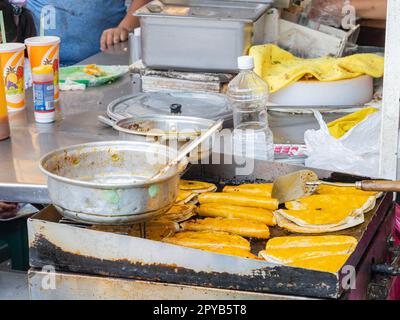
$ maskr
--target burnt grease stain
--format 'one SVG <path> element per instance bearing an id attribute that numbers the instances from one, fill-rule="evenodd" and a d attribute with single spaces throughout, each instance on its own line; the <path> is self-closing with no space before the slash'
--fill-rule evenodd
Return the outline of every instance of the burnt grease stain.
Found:
<path id="1" fill-rule="evenodd" d="M 189 269 L 172 265 L 134 263 L 124 259 L 118 260 L 105 260 L 66 252 L 40 235 L 35 240 L 30 250 L 30 266 L 37 268 L 41 268 L 46 265 L 54 265 L 56 270 L 77 273 L 97 275 L 142 280 L 206 287 L 247 291 L 265 293 L 321 298 L 340 298 L 339 280 L 336 275 L 328 273 L 311 270 L 282 267 L 255 269 L 252 275 L 246 275 L 211 272 L 199 272 Z"/>

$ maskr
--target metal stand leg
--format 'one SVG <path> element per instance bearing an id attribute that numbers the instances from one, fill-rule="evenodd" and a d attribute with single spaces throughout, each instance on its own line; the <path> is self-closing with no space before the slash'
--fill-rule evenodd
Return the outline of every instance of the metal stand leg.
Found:
<path id="1" fill-rule="evenodd" d="M 27 219 L 17 219 L 9 221 L 0 223 L 0 240 L 5 241 L 8 245 L 8 249 L 11 257 L 12 269 L 17 270 L 25 271 L 29 269 L 29 256 L 28 247 L 27 224 Z"/>

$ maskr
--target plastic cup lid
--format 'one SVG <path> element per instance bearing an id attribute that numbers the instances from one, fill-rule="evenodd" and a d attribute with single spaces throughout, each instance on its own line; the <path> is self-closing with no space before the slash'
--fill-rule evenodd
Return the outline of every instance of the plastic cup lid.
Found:
<path id="1" fill-rule="evenodd" d="M 38 37 L 33 37 L 25 39 L 25 44 L 31 46 L 40 46 L 44 45 L 55 44 L 60 43 L 60 38 L 56 36 L 36 36 Z"/>
<path id="2" fill-rule="evenodd" d="M 17 43 L 9 42 L 11 43 L 1 44 L 0 45 L 0 53 L 12 52 L 14 51 L 21 50 L 25 49 L 25 45 L 22 43 Z"/>

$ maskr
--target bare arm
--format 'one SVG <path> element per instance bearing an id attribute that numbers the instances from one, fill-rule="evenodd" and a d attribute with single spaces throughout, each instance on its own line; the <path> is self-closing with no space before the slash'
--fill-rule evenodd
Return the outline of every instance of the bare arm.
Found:
<path id="1" fill-rule="evenodd" d="M 340 27 L 342 23 L 343 13 L 343 7 L 345 4 L 345 0 L 312 0 L 312 3 L 310 13 L 310 18 L 318 21 L 322 23 L 335 26 Z M 355 8 L 357 17 L 368 20 L 379 20 L 381 21 L 386 19 L 387 0 L 350 0 L 350 4 Z"/>
<path id="2" fill-rule="evenodd" d="M 387 4 L 387 0 L 351 0 L 351 4 L 356 8 L 357 15 L 362 18 L 364 19 L 381 20 L 386 20 Z"/>
<path id="3" fill-rule="evenodd" d="M 17 208 L 17 204 L 13 203 L 10 203 L 0 202 L 0 212 L 7 211 L 9 211 L 13 210 Z"/>
<path id="4" fill-rule="evenodd" d="M 104 31 L 101 37 L 100 42 L 101 49 L 104 50 L 117 43 L 126 41 L 128 38 L 129 32 L 132 32 L 134 28 L 139 27 L 139 19 L 132 14 L 141 7 L 151 1 L 149 0 L 133 0 L 131 5 L 126 15 L 117 27 L 108 29 Z"/>

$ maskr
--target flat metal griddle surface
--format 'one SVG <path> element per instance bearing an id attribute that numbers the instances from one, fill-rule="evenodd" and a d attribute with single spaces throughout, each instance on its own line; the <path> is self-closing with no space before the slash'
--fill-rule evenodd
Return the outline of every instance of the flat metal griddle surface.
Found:
<path id="1" fill-rule="evenodd" d="M 53 208 L 48 208 L 28 221 L 29 232 L 30 262 L 32 267 L 39 268 L 50 264 L 60 271 L 74 272 L 153 281 L 249 291 L 324 298 L 340 298 L 344 291 L 341 284 L 342 272 L 332 273 L 282 266 L 278 266 L 262 261 L 212 253 L 149 240 L 105 232 L 99 232 L 59 223 L 60 216 Z M 267 182 L 273 181 L 274 177 L 298 170 L 299 167 L 283 164 L 264 162 L 258 162 L 252 174 L 240 177 L 235 175 L 235 165 L 194 165 L 183 178 L 214 182 L 221 188 L 227 184 L 237 185 L 242 183 Z M 387 194 L 378 201 L 374 209 L 365 214 L 365 224 L 337 233 L 353 236 L 359 240 L 358 246 L 346 264 L 356 268 L 392 206 L 392 194 Z M 361 178 L 318 170 L 317 174 L 323 179 L 345 181 L 356 180 Z M 265 248 L 265 241 L 251 240 L 253 253 Z M 290 234 L 277 227 L 271 228 L 272 236 L 284 236 Z"/>
<path id="2" fill-rule="evenodd" d="M 376 202 L 374 209 L 364 213 L 365 221 L 360 225 L 340 231 L 318 234 L 306 233 L 308 234 L 290 232 L 278 226 L 270 227 L 271 238 L 288 236 L 321 235 L 340 235 L 351 236 L 357 239 L 359 244 L 368 229 L 368 228 L 377 229 L 377 224 L 381 223 L 380 218 L 376 221 L 376 214 L 379 208 L 386 206 L 392 197 L 392 194 L 383 194 Z M 221 192 L 224 187 L 230 185 L 238 185 L 246 183 L 270 183 L 273 181 L 267 181 L 260 179 L 254 180 L 222 179 L 218 177 L 202 179 L 196 176 L 189 176 L 190 179 L 209 182 L 217 185 L 217 192 Z M 259 251 L 264 250 L 268 240 L 257 239 L 251 238 L 250 241 L 252 254 L 257 255 Z M 357 181 L 358 177 L 352 176 L 347 176 L 341 180 L 347 180 L 344 182 L 350 182 Z M 337 174 L 332 178 L 328 180 L 334 182 L 342 181 L 337 179 L 341 177 L 341 174 Z M 356 250 L 359 252 L 364 250 L 358 246 Z M 280 205 L 280 209 L 285 206 Z M 202 218 L 197 216 L 193 218 Z"/>

